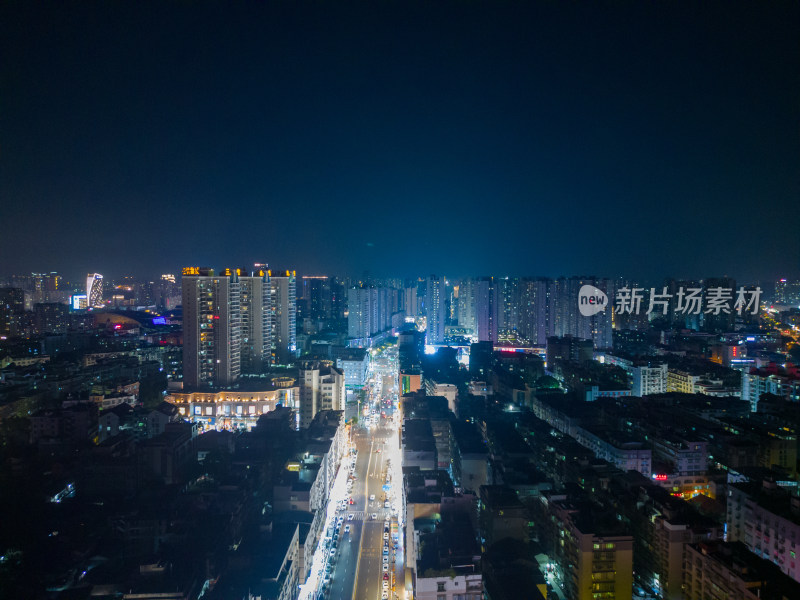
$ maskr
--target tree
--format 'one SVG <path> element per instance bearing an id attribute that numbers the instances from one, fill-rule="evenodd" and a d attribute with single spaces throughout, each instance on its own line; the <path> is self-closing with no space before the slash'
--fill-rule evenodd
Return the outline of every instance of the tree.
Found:
<path id="1" fill-rule="evenodd" d="M 560 385 L 558 381 L 553 376 L 543 375 L 537 379 L 536 384 L 536 388 L 541 389 L 559 389 Z"/>
<path id="2" fill-rule="evenodd" d="M 141 379 L 139 389 L 139 400 L 146 408 L 150 409 L 154 408 L 163 401 L 163 394 L 167 387 L 167 377 L 165 373 L 161 372 Z"/>

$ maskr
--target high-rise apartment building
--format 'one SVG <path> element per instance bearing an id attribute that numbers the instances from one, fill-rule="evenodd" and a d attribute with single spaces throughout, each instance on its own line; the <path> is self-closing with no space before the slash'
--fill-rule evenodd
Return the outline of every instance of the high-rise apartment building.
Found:
<path id="1" fill-rule="evenodd" d="M 542 345 L 546 344 L 547 337 L 552 337 L 554 330 L 550 316 L 550 296 L 552 289 L 552 280 L 544 278 L 528 278 L 521 280 L 519 286 L 519 334 L 532 345 Z"/>
<path id="2" fill-rule="evenodd" d="M 183 270 L 182 287 L 183 322 L 183 363 L 184 383 L 191 388 L 210 386 L 229 386 L 239 377 L 241 370 L 241 338 L 240 283 L 236 271 L 231 271 L 227 274 L 216 275 L 213 269 L 189 267 Z"/>
<path id="3" fill-rule="evenodd" d="M 241 311 L 240 298 L 241 288 L 237 271 L 225 270 L 229 274 L 216 275 L 212 269 L 191 267 L 183 270 L 182 287 L 183 321 L 183 373 L 185 385 L 191 388 L 214 386 L 224 387 L 233 384 L 239 377 L 241 370 Z"/>
<path id="4" fill-rule="evenodd" d="M 331 281 L 328 276 L 320 275 L 305 275 L 301 277 L 302 287 L 302 296 L 304 307 L 304 316 L 316 320 L 331 318 L 333 297 L 332 290 Z"/>
<path id="5" fill-rule="evenodd" d="M 68 305 L 61 303 L 51 302 L 53 303 L 38 303 L 34 305 L 34 322 L 36 331 L 39 335 L 48 334 L 55 334 L 66 333 L 69 327 L 69 314 Z"/>
<path id="6" fill-rule="evenodd" d="M 266 371 L 272 361 L 271 303 L 272 296 L 270 284 L 266 273 L 263 269 L 254 271 L 251 276 L 243 275 L 239 276 L 240 288 L 241 342 L 241 373 L 246 374 L 260 374 Z"/>
<path id="7" fill-rule="evenodd" d="M 354 339 L 360 339 L 367 338 L 376 331 L 377 323 L 377 299 L 376 290 L 369 288 L 352 288 L 348 290 L 348 337 Z"/>
<path id="8" fill-rule="evenodd" d="M 392 316 L 399 311 L 400 301 L 399 290 L 387 287 L 356 287 L 348 290 L 348 337 L 352 339 L 366 339 L 377 333 L 385 331 L 392 327 Z"/>
<path id="9" fill-rule="evenodd" d="M 614 283 L 610 280 L 593 277 L 563 277 L 555 280 L 545 278 L 523 279 L 517 285 L 517 291 L 506 289 L 504 299 L 501 294 L 500 300 L 504 306 L 504 323 L 514 323 L 515 311 L 507 308 L 511 302 L 508 298 L 518 298 L 516 313 L 517 331 L 519 335 L 533 345 L 543 345 L 550 336 L 563 337 L 568 335 L 578 338 L 591 340 L 595 348 L 610 349 L 613 345 L 614 308 L 611 304 L 603 311 L 591 316 L 581 315 L 579 308 L 579 291 L 585 285 L 590 285 L 601 289 L 608 295 L 609 299 L 613 298 Z M 504 327 L 508 332 L 508 324 Z"/>
<path id="10" fill-rule="evenodd" d="M 464 279 L 459 287 L 458 324 L 471 332 L 472 337 L 478 341 L 489 341 L 494 342 L 498 341 L 497 318 L 497 291 L 494 278 L 490 277 Z"/>
<path id="11" fill-rule="evenodd" d="M 427 344 L 438 344 L 443 343 L 445 335 L 446 307 L 446 287 L 445 278 L 440 276 L 432 275 L 427 278 L 425 305 L 426 303 L 427 331 Z"/>
<path id="12" fill-rule="evenodd" d="M 270 303 L 271 321 L 271 335 L 273 362 L 279 364 L 292 364 L 297 357 L 296 324 L 296 272 L 287 270 L 283 271 L 269 270 L 268 274 L 271 296 Z"/>
<path id="13" fill-rule="evenodd" d="M 497 329 L 498 335 L 511 336 L 515 336 L 518 332 L 520 316 L 520 282 L 519 278 L 503 277 L 494 279 L 494 285 L 495 299 L 493 304 L 496 308 Z"/>
<path id="14" fill-rule="evenodd" d="M 19 335 L 25 306 L 25 293 L 23 289 L 19 288 L 0 288 L 0 336 L 9 337 Z"/>

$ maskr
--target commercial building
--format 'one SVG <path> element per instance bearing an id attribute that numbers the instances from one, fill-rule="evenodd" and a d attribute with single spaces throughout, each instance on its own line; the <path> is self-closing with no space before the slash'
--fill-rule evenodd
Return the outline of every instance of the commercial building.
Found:
<path id="1" fill-rule="evenodd" d="M 252 429 L 257 424 L 259 417 L 281 406 L 296 410 L 299 398 L 299 388 L 293 378 L 275 378 L 269 385 L 260 384 L 249 389 L 225 390 L 194 392 L 170 392 L 165 399 L 176 406 L 181 417 L 202 424 L 203 428 L 232 429 Z"/>
<path id="2" fill-rule="evenodd" d="M 96 307 L 103 306 L 103 276 L 97 273 L 87 275 L 86 291 L 88 307 L 92 308 Z"/>

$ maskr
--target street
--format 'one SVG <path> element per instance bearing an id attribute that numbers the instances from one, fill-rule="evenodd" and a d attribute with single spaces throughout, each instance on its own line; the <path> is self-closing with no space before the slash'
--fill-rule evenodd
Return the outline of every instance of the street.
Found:
<path id="1" fill-rule="evenodd" d="M 330 577 L 322 588 L 322 597 L 330 600 L 344 598 L 385 600 L 405 597 L 403 589 L 402 540 L 397 516 L 402 504 L 396 494 L 402 493 L 402 481 L 395 482 L 400 471 L 400 456 L 398 438 L 399 421 L 395 419 L 396 395 L 396 383 L 389 389 L 384 389 L 380 373 L 373 372 L 368 388 L 367 399 L 357 424 L 351 431 L 351 454 L 345 457 L 341 467 L 349 474 L 345 496 L 332 498 L 330 502 L 339 503 L 337 518 L 340 523 L 336 549 L 330 560 Z"/>

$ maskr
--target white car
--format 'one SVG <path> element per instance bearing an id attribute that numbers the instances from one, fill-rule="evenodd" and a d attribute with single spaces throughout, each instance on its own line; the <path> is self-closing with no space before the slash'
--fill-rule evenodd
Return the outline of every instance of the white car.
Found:
<path id="1" fill-rule="evenodd" d="M 388 563 L 384 563 L 383 566 L 383 570 L 384 572 L 388 572 Z"/>
<path id="2" fill-rule="evenodd" d="M 384 563 L 388 563 L 389 557 L 387 556 L 383 556 L 383 561 Z"/>
<path id="3" fill-rule="evenodd" d="M 348 521 L 352 521 L 354 518 L 354 514 L 352 513 L 351 512 L 348 516 Z"/>
<path id="4" fill-rule="evenodd" d="M 349 524 L 345 526 L 345 533 L 349 533 L 351 528 L 351 527 Z"/>
<path id="5" fill-rule="evenodd" d="M 373 494 L 371 495 L 370 495 L 369 499 L 370 501 L 374 501 L 375 499 L 375 495 Z"/>
<path id="6" fill-rule="evenodd" d="M 376 513 L 372 513 L 371 518 L 373 520 L 377 520 L 377 515 Z"/>
<path id="7" fill-rule="evenodd" d="M 389 533 L 385 532 L 383 535 L 383 539 L 388 540 L 389 536 Z"/>
<path id="8" fill-rule="evenodd" d="M 383 586 L 382 586 L 384 590 L 388 589 L 388 581 L 384 580 L 383 582 Z"/>

